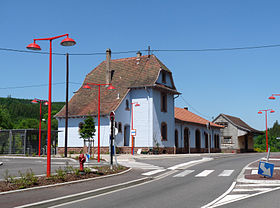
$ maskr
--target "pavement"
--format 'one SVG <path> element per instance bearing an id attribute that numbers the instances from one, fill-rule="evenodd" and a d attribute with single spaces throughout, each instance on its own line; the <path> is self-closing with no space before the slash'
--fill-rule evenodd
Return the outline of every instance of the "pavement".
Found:
<path id="1" fill-rule="evenodd" d="M 96 178 L 88 179 L 75 182 L 69 182 L 57 185 L 51 185 L 44 187 L 39 187 L 21 190 L 0 193 L 0 207 L 49 207 L 58 204 L 71 200 L 75 200 L 93 196 L 110 192 L 127 187 L 153 180 L 156 177 L 146 176 L 143 174 L 146 170 L 134 168 L 131 168 L 123 173 L 110 176 L 103 176 Z M 247 197 L 248 193 L 253 194 L 262 192 L 280 185 L 280 155 L 272 155 L 269 162 L 274 164 L 275 166 L 274 174 L 272 178 L 265 178 L 262 176 L 256 174 L 256 169 L 257 171 L 259 161 L 256 161 L 248 165 L 243 169 L 238 177 L 226 194 L 222 196 L 210 205 L 220 204 L 228 201 L 226 199 L 232 200 L 232 197 L 236 199 L 242 197 Z M 124 164 L 128 161 L 134 161 L 138 159 L 159 159 L 175 157 L 186 157 L 193 158 L 194 161 L 201 154 L 181 155 L 130 155 L 118 155 L 117 160 L 119 163 Z M 105 165 L 109 165 L 110 155 L 101 155 L 101 163 L 99 163 L 95 160 L 90 160 L 85 166 Z M 212 158 L 233 156 L 235 154 L 223 154 L 211 154 Z M 205 153 L 203 156 L 207 156 Z M 265 160 L 266 158 L 261 159 Z"/>

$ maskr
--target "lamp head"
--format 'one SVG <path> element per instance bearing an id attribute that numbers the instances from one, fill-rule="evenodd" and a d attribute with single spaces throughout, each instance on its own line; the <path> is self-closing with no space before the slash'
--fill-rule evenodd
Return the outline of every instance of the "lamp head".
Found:
<path id="1" fill-rule="evenodd" d="M 106 88 L 110 90 L 117 89 L 115 87 L 110 84 L 108 88 Z"/>
<path id="2" fill-rule="evenodd" d="M 272 110 L 271 109 L 270 113 L 274 113 L 276 111 Z"/>
<path id="3" fill-rule="evenodd" d="M 84 87 L 82 88 L 87 89 L 91 89 L 91 87 L 87 84 L 82 86 Z"/>
<path id="4" fill-rule="evenodd" d="M 45 104 L 43 105 L 48 105 L 48 101 L 47 101 L 43 103 Z"/>
<path id="5" fill-rule="evenodd" d="M 35 104 L 39 102 L 35 99 L 30 102 L 33 104 Z"/>
<path id="6" fill-rule="evenodd" d="M 270 96 L 269 99 L 274 99 L 272 100 L 277 99 L 273 96 Z"/>
<path id="7" fill-rule="evenodd" d="M 136 107 L 140 106 L 140 104 L 136 103 L 135 105 Z"/>
<path id="8" fill-rule="evenodd" d="M 259 110 L 258 114 L 262 114 L 261 110 L 260 112 Z"/>
<path id="9" fill-rule="evenodd" d="M 72 39 L 68 37 L 65 38 L 65 39 L 61 41 L 61 45 L 64 46 L 72 46 L 76 44 L 76 42 Z"/>
<path id="10" fill-rule="evenodd" d="M 41 50 L 40 46 L 39 45 L 35 43 L 35 40 L 33 43 L 29 44 L 26 48 L 30 50 Z"/>

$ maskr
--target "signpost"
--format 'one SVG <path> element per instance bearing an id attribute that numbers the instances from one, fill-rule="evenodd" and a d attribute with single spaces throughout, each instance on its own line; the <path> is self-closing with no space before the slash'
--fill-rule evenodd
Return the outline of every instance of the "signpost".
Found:
<path id="1" fill-rule="evenodd" d="M 264 177 L 269 177 L 271 178 L 273 176 L 274 164 L 262 161 L 260 161 L 259 164 L 258 174 L 261 175 L 266 176 Z"/>
<path id="2" fill-rule="evenodd" d="M 110 167 L 112 170 L 113 164 L 113 147 L 114 133 L 114 129 L 115 113 L 112 111 L 110 114 L 111 128 L 110 143 Z"/>

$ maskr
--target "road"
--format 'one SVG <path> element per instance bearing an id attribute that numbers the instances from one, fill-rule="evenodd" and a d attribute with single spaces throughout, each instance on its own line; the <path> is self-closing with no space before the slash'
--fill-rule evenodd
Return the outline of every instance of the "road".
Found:
<path id="1" fill-rule="evenodd" d="M 157 165 L 161 171 L 158 175 L 163 174 L 164 177 L 155 179 L 148 183 L 124 189 L 78 201 L 56 206 L 54 207 L 92 207 L 113 208 L 132 208 L 151 207 L 155 208 L 184 207 L 184 208 L 189 207 L 191 208 L 200 207 L 216 199 L 228 189 L 236 178 L 244 166 L 264 156 L 264 154 L 240 154 L 229 157 L 222 157 L 187 168 L 182 167 L 179 169 L 173 170 L 165 169 L 169 166 L 175 165 L 184 160 L 184 158 L 167 158 L 163 163 L 163 160 L 137 160 L 138 162 L 145 163 L 155 166 Z M 153 177 L 157 176 L 149 175 Z"/>

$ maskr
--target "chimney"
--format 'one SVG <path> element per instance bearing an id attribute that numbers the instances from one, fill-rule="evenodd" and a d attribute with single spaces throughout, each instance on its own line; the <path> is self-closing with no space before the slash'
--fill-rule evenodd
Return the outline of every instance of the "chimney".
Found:
<path id="1" fill-rule="evenodd" d="M 184 107 L 185 110 L 188 110 L 188 107 Z"/>
<path id="2" fill-rule="evenodd" d="M 106 84 L 111 82 L 110 77 L 110 73 L 111 75 L 110 71 L 110 67 L 111 55 L 111 51 L 112 50 L 108 49 L 106 51 Z"/>

